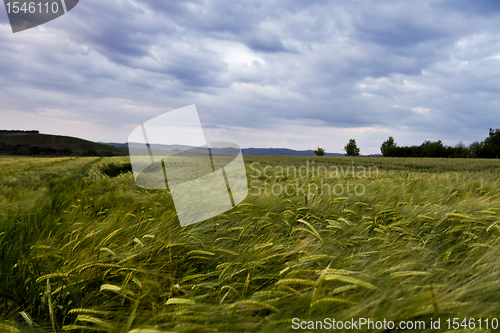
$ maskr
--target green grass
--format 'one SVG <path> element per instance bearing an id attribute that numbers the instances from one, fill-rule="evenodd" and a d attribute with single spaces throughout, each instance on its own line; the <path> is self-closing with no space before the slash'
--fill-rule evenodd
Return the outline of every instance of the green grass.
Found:
<path id="1" fill-rule="evenodd" d="M 245 157 L 251 193 L 242 204 L 215 218 L 183 228 L 179 225 L 169 191 L 141 189 L 135 185 L 127 157 L 102 158 L 0 159 L 0 330 L 43 332 L 63 331 L 148 332 L 292 332 L 292 319 L 321 320 L 327 317 L 342 320 L 364 317 L 373 320 L 424 320 L 428 324 L 431 318 L 441 318 L 442 329 L 447 318 L 492 318 L 500 316 L 500 306 L 498 302 L 500 266 L 500 160 L 353 158 Z M 298 182 L 306 186 L 313 184 L 361 184 L 366 192 L 362 195 L 295 194 L 266 195 L 264 190 Z M 317 173 L 294 177 L 291 166 L 302 167 L 308 162 L 328 167 L 378 166 L 378 173 L 370 177 L 348 174 L 337 177 L 318 177 Z"/>

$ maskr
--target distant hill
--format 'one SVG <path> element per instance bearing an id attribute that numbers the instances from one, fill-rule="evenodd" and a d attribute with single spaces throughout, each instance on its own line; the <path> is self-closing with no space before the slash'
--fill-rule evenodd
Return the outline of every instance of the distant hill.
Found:
<path id="1" fill-rule="evenodd" d="M 290 149 L 282 148 L 245 148 L 247 149 L 242 149 L 243 155 L 250 156 L 316 156 L 313 150 L 307 150 L 299 151 Z M 339 153 L 325 153 L 324 157 L 325 156 L 345 156 L 345 154 Z M 362 156 L 379 157 L 383 156 L 380 154 L 373 154 L 369 155 L 360 155 Z"/>
<path id="2" fill-rule="evenodd" d="M 119 156 L 128 155 L 129 152 L 127 143 L 114 143 L 94 142 L 74 137 L 45 134 L 41 134 L 36 130 L 29 131 L 13 130 L 0 130 L 0 155 L 17 155 L 40 156 L 110 156 L 117 155 Z M 243 148 L 242 152 L 244 156 L 316 156 L 313 150 L 296 150 L 284 148 Z M 198 148 L 182 145 L 158 145 L 154 144 L 150 147 L 155 150 L 178 151 L 202 152 Z M 213 153 L 234 154 L 234 151 L 230 148 L 213 150 Z M 338 153 L 325 153 L 325 156 L 344 156 L 344 154 Z M 365 156 L 383 156 L 379 154 Z"/>
<path id="3" fill-rule="evenodd" d="M 169 145 L 152 144 L 149 146 L 153 149 L 164 150 L 170 151 L 177 150 L 185 151 L 193 149 L 195 147 L 184 145 Z M 101 144 L 107 145 L 119 148 L 126 148 L 128 153 L 128 143 L 113 143 L 98 142 Z"/>
<path id="4" fill-rule="evenodd" d="M 313 150 L 304 150 L 300 151 L 284 148 L 247 148 L 242 150 L 243 155 L 248 156 L 316 156 Z M 336 153 L 325 153 L 324 157 L 325 156 L 344 156 L 344 154 Z"/>
<path id="5" fill-rule="evenodd" d="M 59 156 L 101 156 L 124 155 L 128 155 L 128 149 L 120 148 L 93 142 L 74 137 L 53 135 L 45 134 L 41 134 L 37 131 L 0 130 L 0 155 L 4 155 Z"/>
<path id="6" fill-rule="evenodd" d="M 242 152 L 244 156 L 316 156 L 313 150 L 308 150 L 300 151 L 284 148 L 243 148 Z M 194 147 L 189 146 L 177 145 L 154 145 L 154 144 L 150 146 L 153 149 L 165 150 L 172 151 L 176 149 L 183 151 L 193 150 Z M 102 143 L 116 147 L 127 148 L 129 144 L 125 143 Z M 344 154 L 336 153 L 325 153 L 324 157 L 325 156 L 344 156 Z"/>

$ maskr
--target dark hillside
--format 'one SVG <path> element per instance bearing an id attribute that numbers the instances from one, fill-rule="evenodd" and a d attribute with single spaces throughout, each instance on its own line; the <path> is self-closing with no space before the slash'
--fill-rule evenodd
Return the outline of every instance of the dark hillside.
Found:
<path id="1" fill-rule="evenodd" d="M 66 156 L 71 155 L 82 156 L 98 156 L 127 155 L 127 150 L 73 137 L 44 134 L 37 133 L 37 131 L 12 131 L 0 130 L 0 154 L 5 155 L 37 155 Z"/>

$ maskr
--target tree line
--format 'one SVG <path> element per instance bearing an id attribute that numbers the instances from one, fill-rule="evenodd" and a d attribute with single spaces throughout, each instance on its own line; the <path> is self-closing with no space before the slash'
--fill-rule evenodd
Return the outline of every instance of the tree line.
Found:
<path id="1" fill-rule="evenodd" d="M 35 134 L 39 134 L 39 131 L 37 130 L 0 130 L 0 133 L 24 133 Z"/>
<path id="2" fill-rule="evenodd" d="M 489 135 L 484 141 L 478 142 L 474 142 L 467 146 L 461 142 L 454 146 L 445 146 L 440 140 L 436 141 L 425 141 L 419 146 L 408 146 L 398 147 L 393 138 L 391 135 L 386 141 L 382 143 L 380 150 L 384 157 L 436 157 L 459 158 L 498 158 L 500 154 L 500 129 L 494 130 L 490 127 Z"/>
<path id="3" fill-rule="evenodd" d="M 494 130 L 490 127 L 489 135 L 485 140 L 480 142 L 476 141 L 467 146 L 461 142 L 454 146 L 446 146 L 440 140 L 436 141 L 424 141 L 420 146 L 398 146 L 392 136 L 382 143 L 380 150 L 384 157 L 435 157 L 458 158 L 499 158 L 500 152 L 500 129 Z M 355 139 L 351 139 L 344 147 L 345 155 L 350 156 L 360 156 L 360 149 L 357 147 Z M 325 150 L 319 147 L 314 151 L 317 156 L 324 156 Z"/>
<path id="4" fill-rule="evenodd" d="M 75 152 L 68 148 L 60 149 L 50 147 L 46 147 L 32 146 L 24 144 L 17 144 L 13 145 L 2 143 L 0 145 L 0 155 L 32 156 L 116 156 L 116 154 L 110 151 L 101 151 L 91 150 Z"/>

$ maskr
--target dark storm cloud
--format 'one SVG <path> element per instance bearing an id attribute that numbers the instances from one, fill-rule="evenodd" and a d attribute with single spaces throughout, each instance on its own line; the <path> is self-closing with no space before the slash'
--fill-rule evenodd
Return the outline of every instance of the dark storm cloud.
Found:
<path id="1" fill-rule="evenodd" d="M 284 45 L 280 35 L 275 31 L 271 31 L 258 27 L 260 23 L 268 21 L 278 21 L 285 11 L 278 5 L 273 6 L 261 1 L 213 1 L 209 2 L 197 1 L 179 1 L 174 4 L 148 0 L 139 0 L 153 10 L 157 11 L 178 24 L 191 29 L 196 32 L 216 38 L 242 42 L 252 50 L 268 53 L 289 51 Z"/>
<path id="2" fill-rule="evenodd" d="M 437 6 L 440 6 L 448 10 L 452 10 L 482 16 L 497 16 L 500 12 L 500 3 L 495 0 L 477 0 L 473 1 L 465 0 L 455 0 L 453 1 L 442 1 L 437 3 Z"/>
<path id="3" fill-rule="evenodd" d="M 382 134 L 412 132 L 411 138 L 439 137 L 444 140 L 480 140 L 485 128 L 497 127 L 500 90 L 500 39 L 496 36 L 500 28 L 500 6 L 498 1 L 431 1 L 405 2 L 393 0 L 363 1 L 313 1 L 257 0 L 237 1 L 221 0 L 165 1 L 143 0 L 82 1 L 69 13 L 35 30 L 13 35 L 0 33 L 0 96 L 9 109 L 36 112 L 41 108 L 68 110 L 73 118 L 83 117 L 104 126 L 119 122 L 124 126 L 158 114 L 165 110 L 197 103 L 208 128 L 219 129 L 231 127 L 274 132 L 287 122 L 318 128 L 369 128 Z M 1 28 L 8 29 L 5 13 L 0 13 Z"/>
<path id="4" fill-rule="evenodd" d="M 253 50 L 266 53 L 283 52 L 289 52 L 283 44 L 278 35 L 272 36 L 263 36 L 257 36 L 249 39 L 245 44 Z"/>
<path id="5" fill-rule="evenodd" d="M 399 1 L 388 2 L 379 3 L 377 6 L 373 2 L 371 6 L 356 6 L 356 13 L 353 17 L 354 35 L 361 41 L 365 41 L 396 49 L 395 52 L 407 53 L 409 47 L 439 39 L 443 40 L 449 37 L 452 33 L 447 23 L 449 19 L 445 10 L 437 10 L 432 3 L 426 2 L 415 2 L 412 6 L 408 6 Z M 435 20 L 441 15 L 440 20 Z"/>
<path id="6" fill-rule="evenodd" d="M 87 44 L 117 63 L 127 65 L 129 60 L 135 58 L 149 55 L 149 48 L 154 42 L 160 32 L 166 35 L 172 35 L 176 30 L 175 26 L 171 23 L 149 14 L 143 9 L 133 4 L 132 2 L 111 0 L 104 2 L 99 2 L 94 0 L 90 0 L 80 11 L 70 13 L 75 14 L 73 18 L 76 22 L 78 32 L 75 36 L 79 42 Z M 97 12 L 95 8 L 99 8 Z"/>

